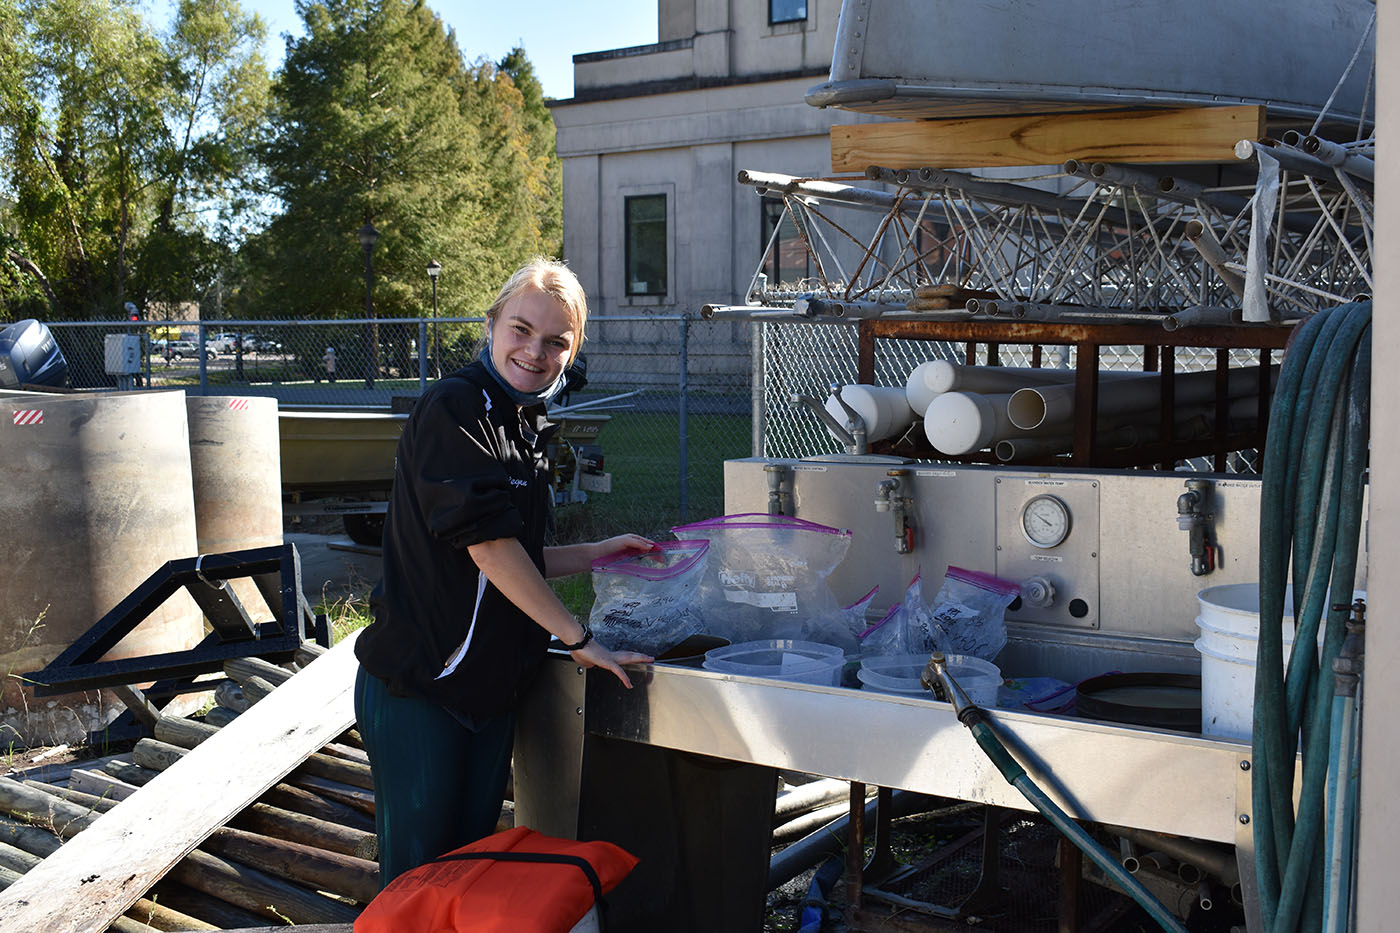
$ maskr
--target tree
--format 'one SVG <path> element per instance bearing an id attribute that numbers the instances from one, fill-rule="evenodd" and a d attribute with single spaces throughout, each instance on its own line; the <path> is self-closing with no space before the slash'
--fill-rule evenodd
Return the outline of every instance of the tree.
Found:
<path id="1" fill-rule="evenodd" d="M 46 294 L 51 318 L 112 317 L 127 299 L 143 305 L 152 297 L 174 301 L 195 297 L 200 256 L 218 256 L 219 228 L 201 213 L 216 206 L 246 163 L 247 127 L 258 123 L 268 77 L 257 51 L 265 28 L 259 19 L 243 15 L 232 0 L 182 0 L 168 41 L 159 38 L 129 0 L 0 0 L 0 135 L 12 198 L 5 249 L 10 275 L 0 268 L 0 303 L 32 302 L 36 291 Z"/>
<path id="2" fill-rule="evenodd" d="M 556 129 L 539 81 L 523 49 L 517 46 L 498 64 L 499 70 L 509 77 L 522 98 L 522 106 L 518 114 L 517 123 L 524 138 L 522 155 L 529 163 L 529 193 L 533 212 L 538 228 L 539 252 L 557 256 L 562 255 L 562 167 L 556 151 Z"/>
<path id="3" fill-rule="evenodd" d="M 485 308 L 508 272 L 532 254 L 558 247 L 537 231 L 538 202 L 550 200 L 547 184 L 529 193 L 529 135 L 520 117 L 526 102 L 507 74 L 486 63 L 467 68 L 452 33 L 424 6 L 411 0 L 310 0 L 299 5 L 307 34 L 289 42 L 287 58 L 275 88 L 272 125 L 264 163 L 282 210 L 248 248 L 250 277 L 238 296 L 240 314 L 320 318 L 361 316 L 365 305 L 364 258 L 356 233 L 370 221 L 381 234 L 373 253 L 375 314 L 379 317 L 420 316 L 430 304 L 431 286 L 424 267 L 434 258 L 444 266 L 438 293 L 444 316 L 477 314 Z M 532 74 L 521 53 L 520 73 Z"/>

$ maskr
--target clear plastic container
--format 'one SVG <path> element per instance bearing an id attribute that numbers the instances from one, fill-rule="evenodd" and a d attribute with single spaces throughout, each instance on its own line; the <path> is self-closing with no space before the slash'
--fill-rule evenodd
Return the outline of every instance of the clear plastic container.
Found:
<path id="1" fill-rule="evenodd" d="M 814 642 L 791 640 L 759 640 L 718 647 L 706 652 L 703 668 L 710 671 L 795 682 L 839 686 L 845 653 L 838 647 Z"/>
<path id="2" fill-rule="evenodd" d="M 921 653 L 865 657 L 857 676 L 866 689 L 896 695 L 933 697 L 933 693 L 919 682 L 930 655 Z M 1000 670 L 995 664 L 970 655 L 946 655 L 947 670 L 972 701 L 979 706 L 994 707 L 997 701 L 997 692 L 1003 681 Z"/>

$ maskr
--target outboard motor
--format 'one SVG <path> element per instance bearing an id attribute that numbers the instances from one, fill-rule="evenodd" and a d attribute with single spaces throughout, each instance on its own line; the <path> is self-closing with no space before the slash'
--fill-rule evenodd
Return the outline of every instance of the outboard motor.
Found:
<path id="1" fill-rule="evenodd" d="M 20 388 L 27 385 L 60 387 L 66 385 L 68 374 L 66 361 L 48 327 L 35 319 L 24 319 L 0 330 L 0 388 Z"/>

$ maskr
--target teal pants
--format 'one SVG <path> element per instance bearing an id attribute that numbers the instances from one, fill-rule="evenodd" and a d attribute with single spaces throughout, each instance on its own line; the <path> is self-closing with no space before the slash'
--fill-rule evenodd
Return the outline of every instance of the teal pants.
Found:
<path id="1" fill-rule="evenodd" d="M 441 707 L 421 699 L 391 696 L 384 681 L 360 669 L 356 679 L 354 700 L 359 732 L 370 760 L 374 784 L 381 887 L 412 868 L 494 832 L 504 797 L 514 735 L 514 714 L 508 713 L 484 723 L 474 731 Z"/>

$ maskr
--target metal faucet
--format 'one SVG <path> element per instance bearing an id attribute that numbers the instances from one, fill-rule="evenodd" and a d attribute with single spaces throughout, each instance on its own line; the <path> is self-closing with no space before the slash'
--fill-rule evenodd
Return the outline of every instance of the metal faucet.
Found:
<path id="1" fill-rule="evenodd" d="M 1211 483 L 1203 479 L 1188 479 L 1185 484 L 1188 491 L 1177 498 L 1178 528 L 1189 532 L 1188 544 L 1191 557 L 1191 570 L 1194 575 L 1201 576 L 1211 573 L 1215 568 L 1215 547 L 1208 542 L 1208 525 L 1213 522 L 1214 516 L 1207 511 L 1207 501 Z"/>
<path id="2" fill-rule="evenodd" d="M 867 453 L 867 427 L 861 417 L 840 395 L 841 384 L 833 381 L 829 386 L 830 396 L 834 398 L 847 417 L 847 423 L 843 426 L 828 412 L 823 404 L 812 397 L 801 393 L 794 393 L 789 397 L 792 404 L 801 405 L 809 409 L 845 447 L 848 454 L 861 455 Z"/>
<path id="3" fill-rule="evenodd" d="M 789 473 L 788 467 L 775 463 L 769 463 L 764 466 L 768 489 L 768 515 L 781 515 L 788 514 L 785 507 L 791 504 L 791 493 L 783 489 L 784 483 Z"/>
<path id="4" fill-rule="evenodd" d="M 876 512 L 892 512 L 895 526 L 895 545 L 897 553 L 908 553 L 912 550 L 913 536 L 913 529 L 909 521 L 909 513 L 914 505 L 912 497 L 902 495 L 902 477 L 907 476 L 907 470 L 895 469 L 887 472 L 887 478 L 878 483 L 874 503 Z"/>

